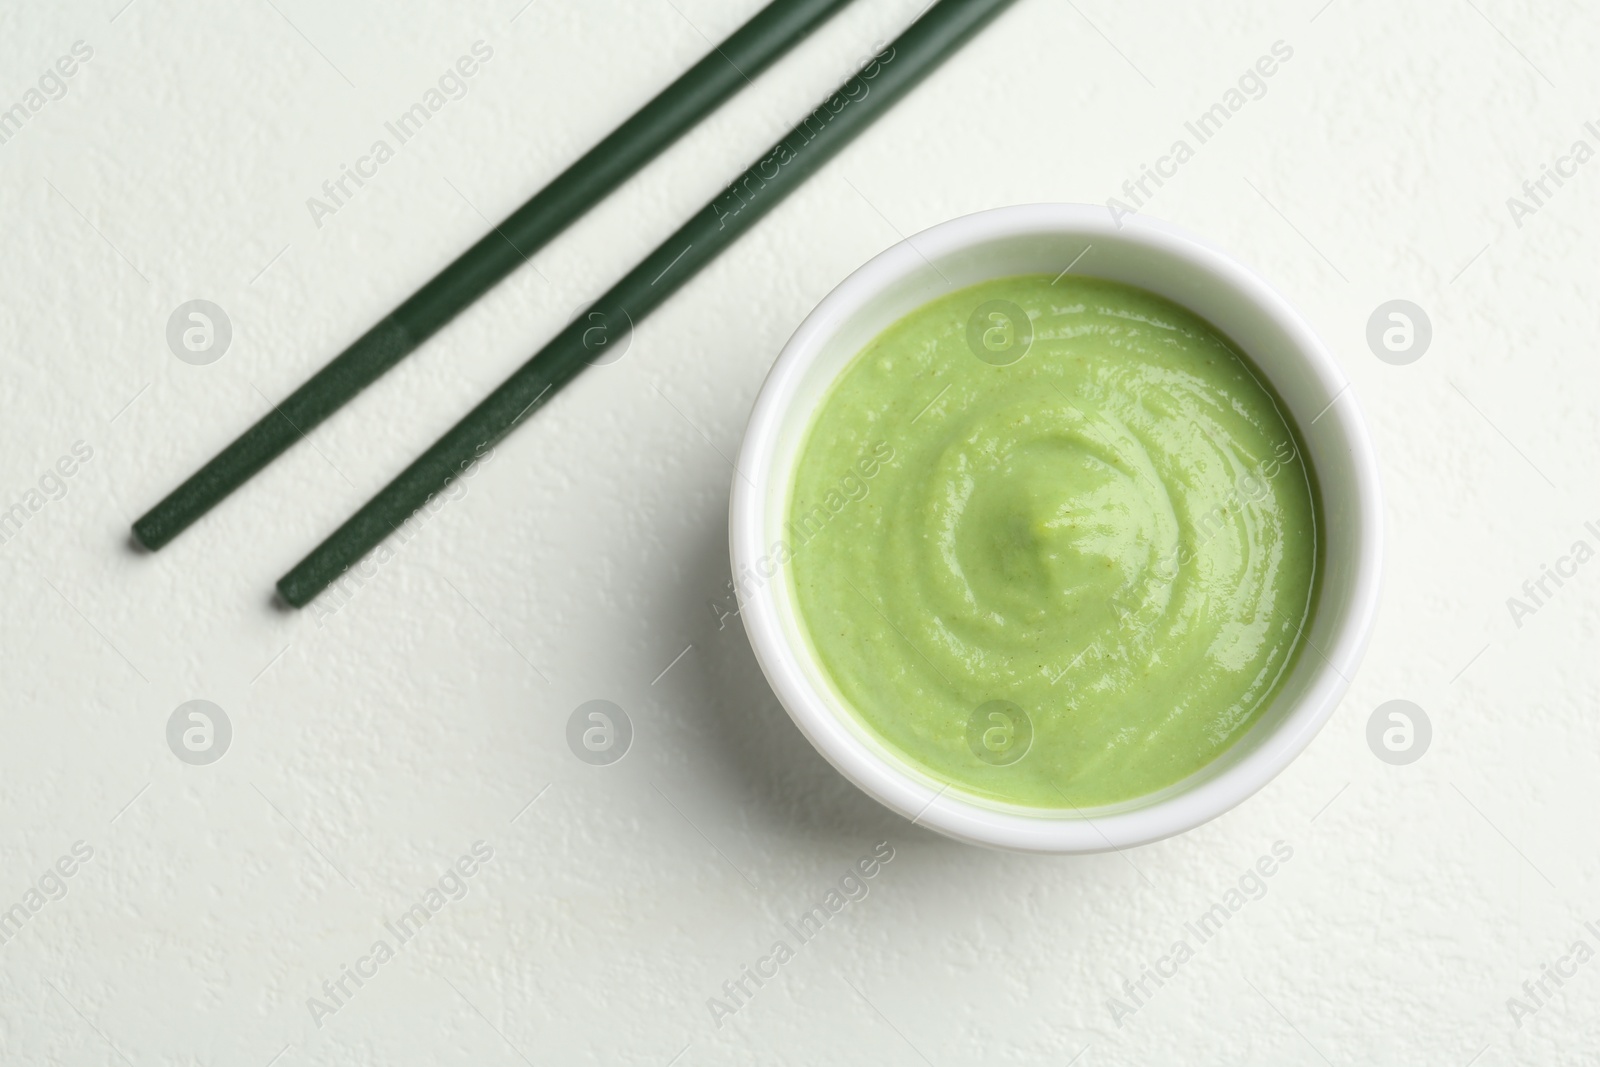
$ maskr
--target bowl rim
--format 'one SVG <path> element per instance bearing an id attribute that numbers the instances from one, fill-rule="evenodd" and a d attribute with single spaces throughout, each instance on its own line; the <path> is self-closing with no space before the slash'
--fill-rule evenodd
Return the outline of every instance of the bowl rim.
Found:
<path id="1" fill-rule="evenodd" d="M 1353 513 L 1354 560 L 1347 582 L 1348 603 L 1299 698 L 1252 750 L 1215 774 L 1140 807 L 1095 815 L 1030 815 L 994 809 L 930 787 L 876 753 L 834 712 L 806 675 L 774 600 L 774 586 L 788 579 L 785 569 L 747 594 L 738 591 L 739 613 L 762 673 L 801 732 L 836 769 L 875 799 L 916 823 L 969 843 L 1029 852 L 1084 853 L 1122 849 L 1182 833 L 1220 816 L 1264 787 L 1305 749 L 1342 700 L 1370 639 L 1380 589 L 1382 562 L 1381 489 L 1376 457 L 1349 378 L 1314 331 L 1284 296 L 1247 266 L 1204 239 L 1144 214 L 1114 221 L 1103 205 L 1044 203 L 994 208 L 951 219 L 902 240 L 870 259 L 839 283 L 803 320 L 777 357 L 755 400 L 735 465 L 728 512 L 732 574 L 749 573 L 777 539 L 767 524 L 767 500 L 780 434 L 797 389 L 834 334 L 879 294 L 941 257 L 1002 239 L 1036 236 L 1100 239 L 1148 246 L 1232 289 L 1290 339 L 1292 354 L 1332 398 L 1317 421 L 1329 420 L 1348 456 L 1354 491 L 1339 499 Z M 1329 601 L 1325 587 L 1317 610 Z"/>

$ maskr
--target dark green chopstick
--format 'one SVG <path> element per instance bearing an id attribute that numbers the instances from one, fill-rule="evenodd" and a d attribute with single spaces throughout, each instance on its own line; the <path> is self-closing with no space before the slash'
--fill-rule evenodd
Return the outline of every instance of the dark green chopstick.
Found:
<path id="1" fill-rule="evenodd" d="M 278 594 L 290 605 L 302 607 L 393 532 L 420 507 L 578 373 L 747 230 L 1014 0 L 941 0 L 759 160 L 496 389 L 277 583 Z"/>
<path id="2" fill-rule="evenodd" d="M 417 347 L 569 225 L 824 22 L 851 0 L 774 0 L 740 28 L 295 391 L 136 522 L 132 532 L 145 548 L 159 549 Z"/>

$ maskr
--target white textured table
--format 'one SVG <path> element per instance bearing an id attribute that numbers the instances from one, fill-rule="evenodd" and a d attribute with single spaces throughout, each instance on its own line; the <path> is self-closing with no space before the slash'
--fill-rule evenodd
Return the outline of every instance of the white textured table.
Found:
<path id="1" fill-rule="evenodd" d="M 903 0 L 863 0 L 339 415 L 158 556 L 128 550 L 129 521 L 563 165 L 756 8 L 755 0 L 552 0 L 409 4 L 99 0 L 0 13 L 0 108 L 24 107 L 0 144 L 0 508 L 21 505 L 1 527 L 0 1058 L 8 1064 L 715 1063 L 1445 1064 L 1592 1063 L 1600 1053 L 1600 867 L 1596 858 L 1600 485 L 1593 462 L 1600 377 L 1594 349 L 1600 150 L 1600 23 L 1581 6 L 1471 0 L 1177 4 L 1025 0 L 642 327 L 622 361 L 587 373 L 512 438 L 370 578 L 314 612 L 273 609 L 270 583 L 564 321 L 695 209 L 916 10 Z M 1106 201 L 1181 138 L 1194 150 L 1142 207 L 1225 244 L 1288 292 L 1338 353 L 1370 418 L 1386 476 L 1389 566 L 1376 641 L 1346 703 L 1302 759 L 1248 804 L 1193 834 L 1123 855 L 1054 860 L 985 853 L 911 827 L 849 786 L 807 746 L 765 686 L 725 596 L 728 462 L 769 361 L 807 310 L 845 274 L 902 235 L 982 207 L 1038 200 Z M 591 767 L 568 749 L 568 716 L 596 698 L 625 708 L 635 732 L 625 760 Z M 1367 318 L 1388 299 L 1411 299 L 1432 319 L 1432 345 L 1403 367 L 1368 350 Z M 233 335 L 221 359 L 198 365 L 176 359 L 165 334 L 175 308 L 198 298 L 223 308 Z M 1433 739 L 1419 760 L 1391 766 L 1368 748 L 1368 716 L 1394 698 L 1425 709 Z M 221 760 L 185 763 L 168 744 L 168 719 L 191 699 L 221 707 L 232 732 Z M 404 145 L 385 130 L 480 40 L 493 53 Z M 1293 54 L 1202 143 L 1187 129 L 1280 40 Z M 804 942 L 789 929 L 881 841 L 893 856 Z M 335 203 L 322 191 L 382 139 L 395 151 Z M 1549 564 L 1568 573 L 1532 601 L 1521 587 Z"/>

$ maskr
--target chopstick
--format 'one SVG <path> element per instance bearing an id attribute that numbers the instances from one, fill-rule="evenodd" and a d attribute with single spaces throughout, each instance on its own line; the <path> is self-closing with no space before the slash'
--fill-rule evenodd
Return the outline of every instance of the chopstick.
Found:
<path id="1" fill-rule="evenodd" d="M 940 0 L 691 219 L 554 338 L 276 583 L 279 595 L 290 605 L 302 608 L 350 566 L 358 561 L 515 427 L 706 265 L 965 43 L 1013 0 Z"/>
<path id="2" fill-rule="evenodd" d="M 147 549 L 158 550 L 416 348 L 568 226 L 823 23 L 851 0 L 774 0 L 372 328 L 133 524 L 134 537 Z"/>

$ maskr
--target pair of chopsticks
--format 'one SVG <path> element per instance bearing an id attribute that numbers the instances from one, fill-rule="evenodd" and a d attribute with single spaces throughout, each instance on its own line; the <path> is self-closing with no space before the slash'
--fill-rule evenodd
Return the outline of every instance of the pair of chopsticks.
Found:
<path id="1" fill-rule="evenodd" d="M 986 25 L 1014 0 L 938 0 L 919 19 L 490 394 L 276 583 L 279 595 L 290 605 L 301 608 L 404 523 L 412 514 L 587 366 L 621 343 L 629 331 Z M 775 0 L 315 375 L 136 522 L 133 535 L 148 549 L 159 549 L 410 352 L 549 241 L 850 0 Z"/>

